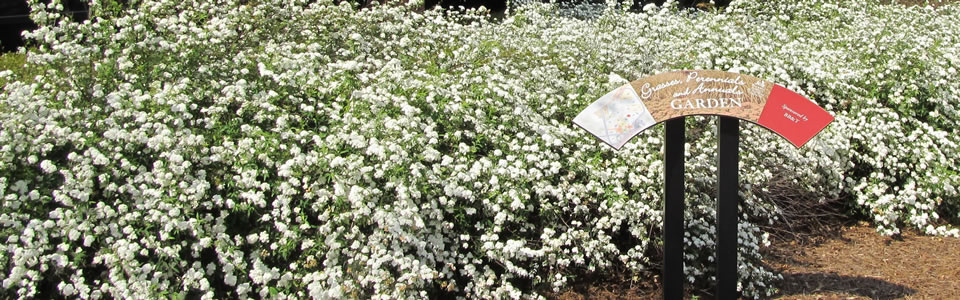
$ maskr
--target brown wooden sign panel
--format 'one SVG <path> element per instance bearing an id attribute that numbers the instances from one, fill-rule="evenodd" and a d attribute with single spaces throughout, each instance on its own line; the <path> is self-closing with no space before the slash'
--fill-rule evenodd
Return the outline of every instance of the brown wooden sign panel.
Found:
<path id="1" fill-rule="evenodd" d="M 605 95 L 586 108 L 573 121 L 616 149 L 620 148 L 633 136 L 657 123 L 674 118 L 691 115 L 721 115 L 734 117 L 762 125 L 786 138 L 797 147 L 802 146 L 831 122 L 833 117 L 813 102 L 780 86 L 749 75 L 711 70 L 684 70 L 651 76 L 624 85 Z"/>

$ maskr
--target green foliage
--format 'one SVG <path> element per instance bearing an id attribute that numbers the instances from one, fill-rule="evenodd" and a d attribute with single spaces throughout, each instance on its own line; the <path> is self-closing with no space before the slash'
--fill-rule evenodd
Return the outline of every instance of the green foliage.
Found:
<path id="1" fill-rule="evenodd" d="M 32 82 L 34 77 L 42 72 L 37 67 L 28 65 L 25 53 L 19 53 L 11 52 L 0 54 L 0 72 L 7 71 L 12 72 L 9 77 L 0 77 L 0 86 L 4 86 L 8 80 L 19 80 L 27 82 Z"/>

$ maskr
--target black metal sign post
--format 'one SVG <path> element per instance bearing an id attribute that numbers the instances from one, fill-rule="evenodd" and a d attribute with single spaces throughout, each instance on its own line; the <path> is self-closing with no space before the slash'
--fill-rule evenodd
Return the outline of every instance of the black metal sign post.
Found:
<path id="1" fill-rule="evenodd" d="M 662 276 L 664 288 L 663 299 L 683 299 L 683 283 L 685 279 L 683 274 L 684 218 L 684 191 L 685 119 L 681 117 L 665 121 L 665 147 L 664 151 L 665 183 L 664 195 L 665 199 L 664 210 L 664 247 Z"/>
<path id="2" fill-rule="evenodd" d="M 718 122 L 718 139 L 717 234 L 717 276 L 716 299 L 736 299 L 739 295 L 737 288 L 738 207 L 739 201 L 738 191 L 739 145 L 739 120 L 732 117 L 720 116 Z M 684 278 L 683 270 L 684 226 L 684 189 L 685 119 L 681 117 L 665 121 L 665 171 L 664 244 L 663 271 L 664 299 L 682 299 Z"/>
<path id="3" fill-rule="evenodd" d="M 732 117 L 720 116 L 718 124 L 718 163 L 717 208 L 717 249 L 716 253 L 717 263 L 716 299 L 735 299 L 739 296 L 737 290 L 738 274 L 737 270 L 738 258 L 737 254 L 738 242 L 738 209 L 739 199 L 738 195 L 739 127 L 739 120 Z"/>

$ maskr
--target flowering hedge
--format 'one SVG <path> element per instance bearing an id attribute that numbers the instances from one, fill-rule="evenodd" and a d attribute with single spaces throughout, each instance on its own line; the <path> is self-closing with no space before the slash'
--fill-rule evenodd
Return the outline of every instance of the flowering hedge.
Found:
<path id="1" fill-rule="evenodd" d="M 770 295 L 777 275 L 761 265 L 759 248 L 769 242 L 758 224 L 777 220 L 779 208 L 760 195 L 775 179 L 793 182 L 798 192 L 848 200 L 850 208 L 874 219 L 879 232 L 889 235 L 907 227 L 938 235 L 959 235 L 946 221 L 959 219 L 957 135 L 960 51 L 960 9 L 889 6 L 845 0 L 806 1 L 801 4 L 736 1 L 722 12 L 680 11 L 673 2 L 636 13 L 619 10 L 616 3 L 567 7 L 529 2 L 513 9 L 504 20 L 490 21 L 482 10 L 464 12 L 418 11 L 416 2 L 356 10 L 344 2 L 291 0 L 234 1 L 164 0 L 119 4 L 93 0 L 91 21 L 68 23 L 59 16 L 60 4 L 31 2 L 39 29 L 27 34 L 38 45 L 28 53 L 29 65 L 43 74 L 26 79 L 4 70 L 0 109 L 0 242 L 0 280 L 6 296 L 45 298 L 56 295 L 85 298 L 221 297 L 320 298 L 525 297 L 561 288 L 580 277 L 617 271 L 638 272 L 659 267 L 655 256 L 662 219 L 662 128 L 649 129 L 616 153 L 570 122 L 584 106 L 624 81 L 675 69 L 721 69 L 775 81 L 812 99 L 836 115 L 836 121 L 802 150 L 751 123 L 743 125 L 741 181 L 740 288 L 748 296 Z M 686 273 L 690 282 L 713 281 L 715 150 L 714 121 L 697 116 L 688 123 Z"/>

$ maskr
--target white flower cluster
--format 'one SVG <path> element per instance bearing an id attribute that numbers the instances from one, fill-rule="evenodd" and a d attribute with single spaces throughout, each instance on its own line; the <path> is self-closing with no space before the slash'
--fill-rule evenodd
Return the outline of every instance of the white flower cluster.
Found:
<path id="1" fill-rule="evenodd" d="M 909 226 L 931 234 L 958 235 L 945 221 L 960 219 L 957 125 L 960 120 L 960 82 L 955 80 L 960 63 L 960 9 L 887 6 L 848 0 L 824 0 L 796 2 L 736 1 L 721 12 L 683 11 L 673 2 L 634 13 L 604 5 L 561 6 L 526 2 L 502 20 L 491 21 L 479 11 L 452 13 L 383 4 L 357 11 L 344 1 L 271 0 L 247 1 L 157 0 L 118 5 L 91 1 L 92 19 L 80 23 L 61 21 L 59 1 L 32 1 L 33 16 L 42 26 L 26 35 L 39 45 L 28 53 L 29 66 L 43 71 L 33 79 L 0 72 L 7 83 L 0 94 L 0 285 L 15 297 L 148 298 L 181 296 L 195 298 L 423 298 L 427 297 L 510 298 L 538 297 L 538 291 L 561 289 L 579 276 L 625 269 L 636 272 L 659 266 L 655 256 L 662 220 L 662 128 L 649 129 L 616 153 L 570 121 L 582 108 L 623 81 L 677 69 L 718 69 L 744 73 L 777 82 L 812 99 L 836 115 L 836 121 L 800 151 L 767 130 L 743 123 L 741 177 L 743 202 L 740 232 L 741 288 L 747 297 L 772 294 L 775 274 L 761 266 L 759 249 L 770 242 L 756 223 L 776 220 L 778 208 L 758 195 L 775 178 L 795 182 L 799 192 L 848 199 L 852 212 L 870 216 L 884 234 Z M 686 273 L 691 282 L 712 281 L 716 128 L 711 118 L 697 117 L 688 120 Z"/>

